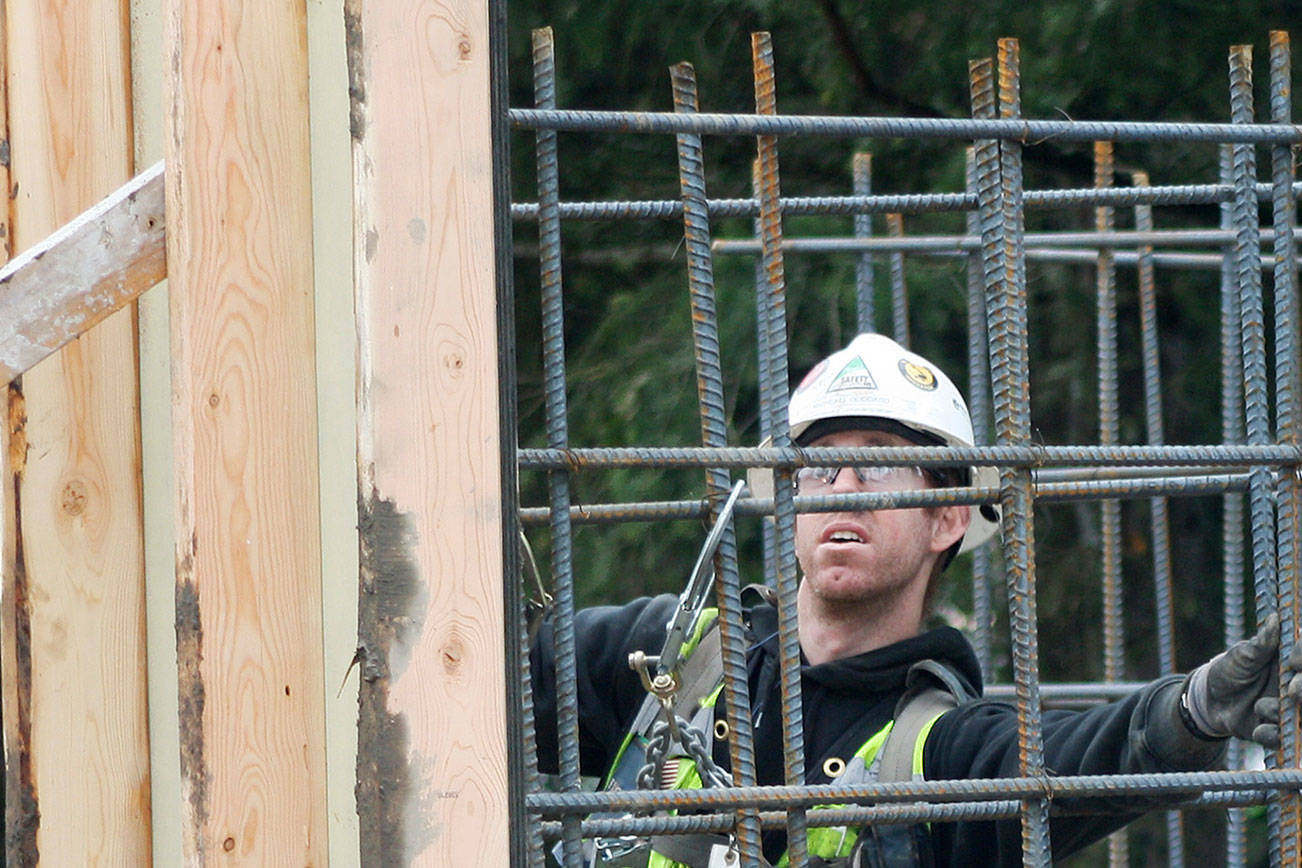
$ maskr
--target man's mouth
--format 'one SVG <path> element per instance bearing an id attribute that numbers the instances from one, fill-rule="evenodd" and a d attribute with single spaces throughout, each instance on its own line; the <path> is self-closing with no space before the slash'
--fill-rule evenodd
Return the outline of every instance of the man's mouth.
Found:
<path id="1" fill-rule="evenodd" d="M 861 544 L 865 541 L 860 533 L 852 530 L 841 529 L 832 532 L 827 536 L 827 541 L 833 543 L 857 543 Z"/>

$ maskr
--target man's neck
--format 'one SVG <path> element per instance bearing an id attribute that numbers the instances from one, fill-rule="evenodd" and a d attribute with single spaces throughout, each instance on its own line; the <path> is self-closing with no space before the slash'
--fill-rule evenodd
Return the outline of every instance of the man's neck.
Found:
<path id="1" fill-rule="evenodd" d="M 921 605 L 899 601 L 869 608 L 861 604 L 833 605 L 819 599 L 802 584 L 797 596 L 798 628 L 802 651 L 810 664 L 816 665 L 865 653 L 917 635 L 921 632 Z"/>

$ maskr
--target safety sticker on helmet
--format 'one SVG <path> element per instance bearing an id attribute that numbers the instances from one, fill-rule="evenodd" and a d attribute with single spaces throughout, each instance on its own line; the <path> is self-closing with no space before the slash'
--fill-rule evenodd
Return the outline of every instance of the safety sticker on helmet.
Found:
<path id="1" fill-rule="evenodd" d="M 867 367 L 859 356 L 855 356 L 834 378 L 827 390 L 828 393 L 848 390 L 877 389 L 878 387 Z"/>
<path id="2" fill-rule="evenodd" d="M 925 391 L 932 391 L 937 388 L 938 382 L 934 372 L 927 367 L 916 363 L 902 357 L 898 364 L 900 371 L 911 384 Z"/>

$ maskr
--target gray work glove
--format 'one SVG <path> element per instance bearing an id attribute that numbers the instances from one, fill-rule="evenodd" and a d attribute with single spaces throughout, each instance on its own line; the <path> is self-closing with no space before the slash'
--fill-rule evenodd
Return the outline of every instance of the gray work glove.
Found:
<path id="1" fill-rule="evenodd" d="M 1278 614 L 1272 613 L 1263 623 L 1255 636 L 1239 642 L 1196 669 L 1188 677 L 1181 701 L 1188 713 L 1185 723 L 1192 723 L 1197 733 L 1210 738 L 1224 738 L 1232 735 L 1257 742 L 1267 749 L 1276 749 L 1280 744 L 1279 671 L 1278 662 L 1280 631 Z M 1302 643 L 1295 643 L 1286 671 L 1287 696 L 1295 702 L 1302 700 Z"/>

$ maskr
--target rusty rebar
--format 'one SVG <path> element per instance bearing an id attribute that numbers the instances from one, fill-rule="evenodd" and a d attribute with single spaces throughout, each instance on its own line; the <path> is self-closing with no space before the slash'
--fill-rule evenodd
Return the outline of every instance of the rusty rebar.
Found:
<path id="1" fill-rule="evenodd" d="M 795 518 L 790 471 L 774 470 L 776 552 L 781 700 L 783 721 L 784 775 L 787 784 L 797 784 L 805 781 L 803 719 L 801 692 L 801 655 L 796 615 L 797 568 L 794 548 Z M 790 441 L 786 418 L 787 392 L 787 356 L 784 275 L 777 138 L 772 135 L 757 135 L 760 212 L 766 281 L 761 293 L 769 298 L 768 350 L 771 406 L 767 408 L 774 445 L 786 446 Z M 752 33 L 752 55 L 757 116 L 777 117 L 775 74 L 771 37 L 767 32 Z M 805 814 L 797 809 L 788 818 L 788 855 L 791 865 L 802 868 L 808 859 Z"/>
<path id="2" fill-rule="evenodd" d="M 702 142 L 698 135 L 683 133 L 676 137 L 684 222 L 702 440 L 704 447 L 727 446 L 721 354 L 710 242 L 710 229 L 706 198 Z M 746 662 L 746 642 L 734 525 L 727 526 L 715 557 L 715 590 L 718 606 L 727 721 L 735 737 L 729 740 L 732 780 L 742 787 L 757 783 Z M 691 114 L 699 110 L 695 72 L 689 63 L 680 63 L 670 68 L 675 111 Z M 736 829 L 740 855 L 745 864 L 758 864 L 762 857 L 758 816 L 744 811 L 737 819 Z M 727 468 L 707 468 L 706 479 L 713 520 L 718 521 L 722 504 L 732 485 Z"/>
<path id="3" fill-rule="evenodd" d="M 1099 443 L 1103 445 L 1115 445 L 1119 440 L 1119 421 L 1117 369 L 1116 270 L 1114 251 L 1109 247 L 1100 247 L 1096 254 L 1096 322 Z M 1120 502 L 1114 499 L 1100 501 L 1102 607 L 1103 615 L 1104 681 L 1117 682 L 1123 677 L 1124 661 L 1123 593 L 1120 544 L 1121 528 Z M 1114 185 L 1114 165 L 1112 142 L 1094 142 L 1094 180 L 1096 189 L 1111 189 Z M 1128 832 L 1122 828 L 1109 836 L 1109 864 L 1117 868 L 1129 863 Z M 1116 226 L 1113 206 L 1102 205 L 1095 208 L 1095 230 L 1102 235 L 1112 234 Z"/>
<path id="4" fill-rule="evenodd" d="M 1275 241 L 1273 250 L 1276 266 L 1273 271 L 1275 346 L 1276 437 L 1280 442 L 1297 443 L 1299 439 L 1298 401 L 1299 397 L 1297 357 L 1299 347 L 1296 248 L 1293 230 L 1296 225 L 1296 200 L 1289 195 L 1297 173 L 1291 146 L 1272 146 L 1271 151 L 1272 212 Z M 1287 674 L 1286 660 L 1293 649 L 1299 620 L 1297 585 L 1298 578 L 1297 557 L 1302 518 L 1302 492 L 1296 474 L 1287 474 L 1277 492 L 1277 566 L 1275 607 L 1281 618 L 1280 674 Z M 1284 128 L 1292 125 L 1291 55 L 1288 33 L 1281 31 L 1270 32 L 1270 120 Z M 1302 835 L 1302 803 L 1297 792 L 1280 794 L 1280 864 L 1294 865 L 1299 862 L 1299 839 Z M 1297 767 L 1301 749 L 1297 706 L 1284 695 L 1280 708 L 1281 746 L 1277 759 L 1281 767 Z"/>

